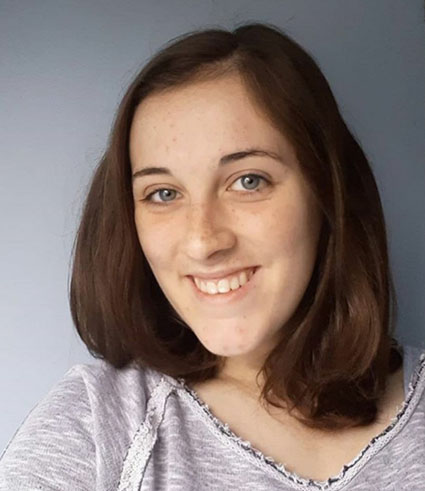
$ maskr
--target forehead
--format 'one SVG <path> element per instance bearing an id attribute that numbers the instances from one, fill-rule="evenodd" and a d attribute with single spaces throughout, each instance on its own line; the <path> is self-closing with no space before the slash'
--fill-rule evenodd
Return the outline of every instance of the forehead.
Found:
<path id="1" fill-rule="evenodd" d="M 228 151 L 255 145 L 268 147 L 277 151 L 284 150 L 289 151 L 289 143 L 281 133 L 270 122 L 263 111 L 255 102 L 238 75 L 231 75 L 212 81 L 197 82 L 184 87 L 149 96 L 137 107 L 131 127 L 130 136 L 130 152 L 131 160 L 149 159 L 154 156 L 164 158 L 172 151 L 174 159 L 180 154 L 187 158 L 189 150 L 192 156 L 199 157 L 202 153 L 204 160 L 206 154 L 214 155 Z"/>

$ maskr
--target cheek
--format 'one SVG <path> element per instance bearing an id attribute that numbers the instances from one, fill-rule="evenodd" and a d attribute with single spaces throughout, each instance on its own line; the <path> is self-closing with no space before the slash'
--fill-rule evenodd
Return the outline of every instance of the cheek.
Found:
<path id="1" fill-rule="evenodd" d="M 166 261 L 167 254 L 166 251 L 167 245 L 170 241 L 166 239 L 165 231 L 162 227 L 154 226 L 154 224 L 150 224 L 148 219 L 144 218 L 143 221 L 140 213 L 136 213 L 135 222 L 138 239 L 141 249 L 152 269 L 157 268 L 162 266 L 162 263 Z M 161 247 L 158 246 L 160 243 Z"/>
<path id="2" fill-rule="evenodd" d="M 287 205 L 283 209 L 275 210 L 271 215 L 270 219 L 263 226 L 263 230 L 264 238 L 268 239 L 269 244 L 274 244 L 280 253 L 284 253 L 285 256 L 292 257 L 299 251 L 300 247 L 306 240 L 308 232 L 302 212 L 296 206 Z"/>

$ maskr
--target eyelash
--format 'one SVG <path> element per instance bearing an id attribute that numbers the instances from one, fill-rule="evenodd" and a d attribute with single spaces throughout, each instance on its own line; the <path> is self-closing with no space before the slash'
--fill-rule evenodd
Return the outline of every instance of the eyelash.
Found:
<path id="1" fill-rule="evenodd" d="M 157 189 L 148 194 L 148 195 L 140 201 L 147 202 L 150 204 L 162 206 L 168 206 L 167 203 L 172 203 L 172 201 L 166 202 L 156 202 L 152 201 L 152 196 L 158 192 L 162 190 L 169 190 L 174 191 L 173 189 L 169 188 L 157 188 Z M 253 173 L 248 173 L 250 174 L 245 174 L 241 176 L 234 181 L 235 182 L 246 177 L 252 177 L 259 178 L 265 182 L 268 186 L 271 182 L 268 179 L 261 175 Z M 253 190 L 253 191 L 242 192 L 242 194 L 254 194 L 258 192 L 257 190 Z"/>

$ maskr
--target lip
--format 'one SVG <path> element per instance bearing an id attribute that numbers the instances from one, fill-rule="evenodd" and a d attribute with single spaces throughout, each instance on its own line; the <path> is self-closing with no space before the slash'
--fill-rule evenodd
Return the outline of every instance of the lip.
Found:
<path id="1" fill-rule="evenodd" d="M 186 275 L 191 278 L 195 277 L 200 279 L 207 280 L 219 280 L 235 273 L 237 273 L 248 270 L 253 269 L 255 270 L 259 266 L 249 266 L 245 267 L 235 268 L 232 269 L 224 270 L 208 274 L 196 274 Z"/>
<path id="2" fill-rule="evenodd" d="M 209 294 L 205 293 L 198 289 L 196 285 L 192 276 L 187 277 L 191 285 L 195 295 L 197 299 L 198 299 L 204 303 L 211 305 L 223 305 L 239 301 L 247 297 L 249 293 L 254 289 L 257 278 L 257 272 L 259 268 L 258 266 L 254 266 L 254 271 L 249 281 L 244 285 L 236 290 L 231 290 L 226 293 Z"/>

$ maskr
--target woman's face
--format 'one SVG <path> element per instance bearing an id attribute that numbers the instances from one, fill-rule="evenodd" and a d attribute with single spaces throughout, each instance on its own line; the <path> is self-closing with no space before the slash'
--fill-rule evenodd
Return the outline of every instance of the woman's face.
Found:
<path id="1" fill-rule="evenodd" d="M 135 221 L 140 245 L 158 283 L 171 305 L 210 352 L 226 357 L 255 357 L 267 353 L 276 342 L 277 334 L 296 309 L 309 282 L 315 261 L 321 218 L 308 187 L 300 172 L 294 150 L 286 138 L 277 131 L 251 101 L 239 77 L 235 74 L 215 81 L 194 83 L 187 87 L 148 97 L 137 108 L 130 132 L 130 153 L 132 173 L 160 166 L 162 171 L 151 171 L 133 178 Z M 192 278 L 209 274 L 223 278 L 228 270 L 239 270 L 254 267 L 258 269 L 243 287 L 228 294 L 199 293 Z M 265 154 L 237 155 L 254 149 L 273 154 L 276 158 Z M 150 201 L 144 200 L 151 193 Z"/>

